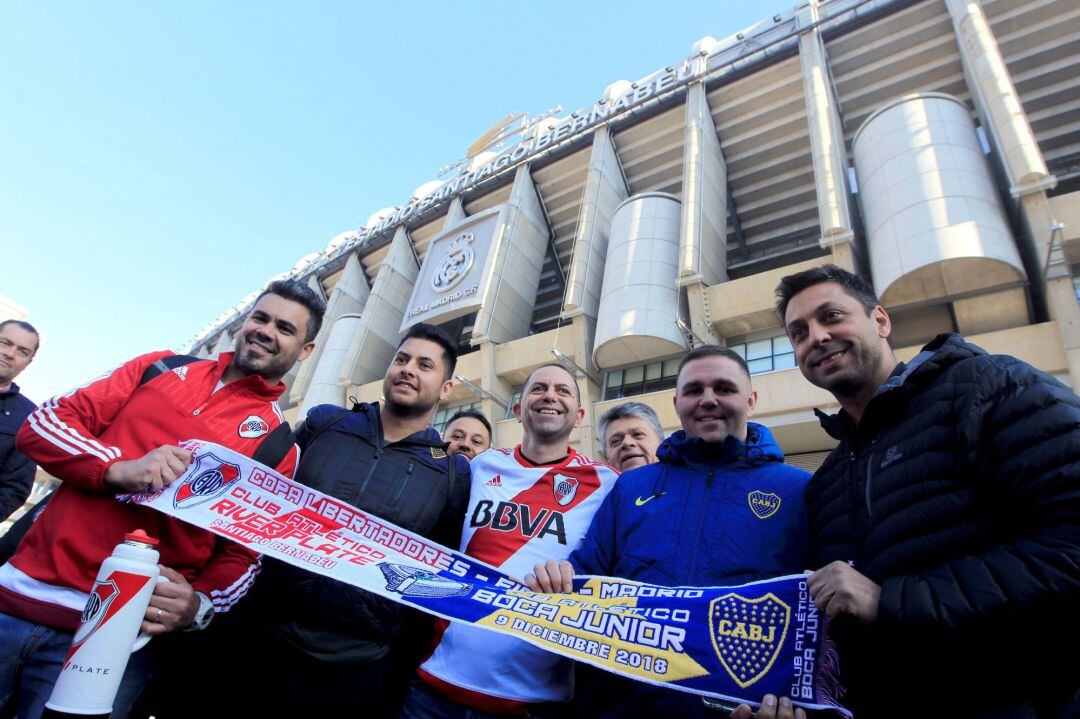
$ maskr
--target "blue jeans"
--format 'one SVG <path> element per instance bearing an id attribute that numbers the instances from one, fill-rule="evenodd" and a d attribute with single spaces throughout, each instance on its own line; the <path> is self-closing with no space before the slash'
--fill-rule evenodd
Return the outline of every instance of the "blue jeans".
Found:
<path id="1" fill-rule="evenodd" d="M 0 612 L 0 716 L 16 716 L 20 719 L 39 719 L 56 681 L 72 641 L 73 634 L 29 622 Z M 115 700 L 111 719 L 125 719 L 142 690 L 146 680 L 158 661 L 157 653 L 151 649 L 156 639 L 151 644 L 131 656 Z"/>

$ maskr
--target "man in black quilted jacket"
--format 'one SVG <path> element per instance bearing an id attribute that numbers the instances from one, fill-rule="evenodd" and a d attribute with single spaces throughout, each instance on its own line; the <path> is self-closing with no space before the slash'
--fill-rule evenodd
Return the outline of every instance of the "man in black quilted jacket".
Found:
<path id="1" fill-rule="evenodd" d="M 908 363 L 898 362 L 889 345 L 890 319 L 865 280 L 829 264 L 783 278 L 777 290 L 778 308 L 804 377 L 834 394 L 843 409 L 833 417 L 818 412 L 823 428 L 840 442 L 812 479 L 806 490 L 812 575 L 808 583 L 816 604 L 831 617 L 847 704 L 859 718 L 888 716 L 1009 717 L 1080 716 L 1080 663 L 1076 659 L 1080 605 L 1080 399 L 1056 379 L 1011 356 L 991 355 L 956 334 L 939 335 Z"/>

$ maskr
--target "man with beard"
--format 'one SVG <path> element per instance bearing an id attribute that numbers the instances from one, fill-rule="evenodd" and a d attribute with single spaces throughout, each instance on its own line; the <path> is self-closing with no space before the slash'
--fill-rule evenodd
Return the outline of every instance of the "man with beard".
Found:
<path id="1" fill-rule="evenodd" d="M 235 698 L 242 703 L 222 713 L 312 716 L 323 717 L 395 715 L 409 678 L 430 638 L 430 620 L 390 600 L 275 560 L 268 560 L 236 634 L 253 660 L 236 667 L 228 680 L 232 686 L 265 687 L 267 691 Z M 297 434 L 302 456 L 296 479 L 305 485 L 350 504 L 374 516 L 449 547 L 458 546 L 469 489 L 469 464 L 464 456 L 451 456 L 430 422 L 439 403 L 450 394 L 457 355 L 456 343 L 441 329 L 421 322 L 409 328 L 385 374 L 382 403 L 356 403 L 350 411 L 332 404 L 313 407 Z"/>
<path id="2" fill-rule="evenodd" d="M 176 364 L 172 352 L 154 352 L 134 359 L 79 388 L 49 401 L 30 415 L 18 434 L 18 447 L 62 483 L 9 562 L 0 571 L 0 714 L 17 711 L 20 717 L 39 717 L 60 671 L 100 564 L 129 533 L 141 528 L 158 540 L 162 575 L 171 581 L 156 586 L 143 622 L 142 631 L 152 635 L 206 627 L 215 613 L 228 611 L 246 592 L 259 568 L 255 555 L 234 543 L 138 504 L 116 502 L 115 494 L 166 487 L 187 468 L 191 455 L 176 444 L 184 439 L 204 439 L 250 455 L 283 420 L 275 402 L 285 388 L 280 378 L 298 361 L 310 355 L 325 305 L 309 288 L 293 280 L 272 283 L 256 301 L 237 336 L 237 350 L 215 359 Z M 124 717 L 160 656 L 158 641 L 132 655 L 111 716 Z M 277 467 L 282 474 L 292 475 L 297 455 L 293 448 Z"/>
<path id="3" fill-rule="evenodd" d="M 809 531 L 809 589 L 818 607 L 829 615 L 846 696 L 841 701 L 858 716 L 1060 717 L 1080 715 L 1080 672 L 1060 652 L 1080 640 L 1076 609 L 1080 602 L 1080 400 L 1058 381 L 1013 357 L 989 354 L 955 334 L 939 335 L 908 363 L 898 362 L 889 344 L 891 321 L 865 280 L 830 264 L 783 278 L 777 290 L 779 310 L 802 372 L 810 382 L 833 393 L 842 408 L 835 416 L 818 413 L 825 430 L 840 441 L 806 489 Z M 771 717 L 775 703 L 758 717 Z"/>
<path id="4" fill-rule="evenodd" d="M 467 522 L 459 545 L 464 553 L 495 566 L 510 576 L 521 577 L 540 559 L 552 556 L 562 558 L 579 545 L 594 513 L 616 481 L 615 471 L 578 453 L 567 444 L 571 433 L 584 417 L 575 378 L 563 366 L 550 363 L 534 370 L 525 382 L 520 403 L 513 408 L 524 429 L 522 443 L 512 450 L 494 449 L 479 455 L 471 464 L 473 479 Z M 572 693 L 572 662 L 517 639 L 465 624 L 440 622 L 441 635 L 432 654 L 422 665 L 402 711 L 401 719 L 473 718 L 532 713 L 543 703 L 567 701 Z"/>
<path id="5" fill-rule="evenodd" d="M 641 402 L 632 401 L 617 405 L 609 409 L 599 418 L 598 425 L 599 433 L 603 441 L 603 452 L 610 466 L 622 472 L 627 472 L 657 461 L 656 452 L 663 439 L 663 432 L 658 416 L 652 408 Z"/>

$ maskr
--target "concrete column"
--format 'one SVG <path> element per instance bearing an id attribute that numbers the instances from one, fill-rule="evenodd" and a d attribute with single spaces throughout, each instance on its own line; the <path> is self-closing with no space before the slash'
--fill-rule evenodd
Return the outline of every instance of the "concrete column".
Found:
<path id="1" fill-rule="evenodd" d="M 819 17 L 817 0 L 811 0 L 808 6 L 800 11 L 799 22 L 811 28 L 800 35 L 800 53 L 808 126 L 811 144 L 822 247 L 831 247 L 841 243 L 850 244 L 854 238 L 849 195 L 846 179 L 847 165 L 845 143 L 837 102 L 829 79 L 824 46 L 820 33 L 814 25 Z"/>
<path id="2" fill-rule="evenodd" d="M 1062 337 L 1072 388 L 1080 388 L 1080 310 L 1072 280 L 1072 275 L 1063 248 L 1048 258 L 1051 238 L 1055 227 L 1058 223 L 1044 190 L 1027 194 L 1020 198 L 1021 213 L 1027 233 L 1032 239 L 1038 252 L 1040 268 L 1045 268 L 1045 298 L 1050 318 L 1055 321 Z"/>
<path id="3" fill-rule="evenodd" d="M 704 83 L 698 80 L 689 86 L 686 105 L 684 161 L 682 189 L 681 242 L 680 252 L 679 281 L 680 286 L 697 283 L 711 285 L 726 281 L 726 256 L 727 190 L 726 167 L 718 137 L 707 102 Z M 703 58 L 696 58 L 694 62 L 703 62 Z"/>
<path id="4" fill-rule="evenodd" d="M 445 231 L 466 219 L 466 215 L 460 195 L 452 200 L 441 229 Z"/>
<path id="5" fill-rule="evenodd" d="M 684 289 L 691 329 L 697 336 L 712 342 L 719 342 L 719 337 L 714 333 L 706 300 L 706 287 L 727 281 L 726 260 L 727 190 L 726 164 L 707 101 L 704 82 L 697 81 L 689 85 L 686 104 L 679 267 L 677 284 Z M 697 76 L 703 75 L 705 57 L 695 57 L 693 62 L 702 66 L 696 69 Z"/>
<path id="6" fill-rule="evenodd" d="M 291 389 L 290 396 L 292 404 L 300 404 L 304 413 L 311 406 L 329 401 L 316 397 L 304 401 L 314 376 L 318 373 L 335 387 L 344 356 L 337 356 L 335 360 L 337 364 L 331 369 L 324 370 L 321 366 L 322 359 L 331 330 L 338 318 L 347 314 L 359 315 L 370 293 L 367 281 L 357 255 L 353 252 L 347 259 L 341 275 L 330 294 L 320 331 L 315 339 L 315 347 L 311 356 L 301 364 L 295 381 Z M 312 277 L 321 294 L 321 285 Z M 334 389 L 331 394 L 336 397 L 337 393 Z"/>
<path id="7" fill-rule="evenodd" d="M 486 341 L 505 342 L 528 335 L 531 324 L 533 306 L 547 248 L 550 233 L 529 168 L 526 164 L 517 169 L 509 199 L 502 209 L 490 250 L 494 261 L 489 262 L 486 276 L 482 278 L 479 290 L 482 298 L 471 340 L 474 346 Z"/>
<path id="8" fill-rule="evenodd" d="M 419 272 L 409 236 L 404 227 L 398 227 L 385 259 L 377 274 L 341 366 L 338 382 L 344 386 L 349 384 L 362 385 L 383 377 L 397 347 L 401 322 Z"/>
<path id="9" fill-rule="evenodd" d="M 1050 175 L 988 22 L 978 0 L 945 0 L 954 27 L 964 71 L 980 117 L 1005 165 L 1013 196 L 1019 196 L 1028 192 L 1053 187 L 1056 180 Z"/>
<path id="10" fill-rule="evenodd" d="M 362 314 L 349 313 L 340 315 L 331 320 L 320 359 L 311 377 L 309 390 L 303 396 L 300 405 L 300 417 L 305 416 L 311 407 L 321 404 L 333 404 L 345 407 L 346 385 L 340 381 L 339 376 L 353 338 L 362 325 Z M 311 363 L 309 358 L 301 367 Z"/>
<path id="11" fill-rule="evenodd" d="M 612 219 L 616 209 L 629 195 L 614 144 L 608 126 L 604 125 L 595 130 L 574 244 L 573 258 L 570 265 L 563 308 L 563 319 L 583 315 L 595 323 L 599 306 L 606 254 Z"/>
<path id="12" fill-rule="evenodd" d="M 227 330 L 223 330 L 215 342 L 211 351 L 211 356 L 216 359 L 221 353 L 232 351 L 235 347 L 235 343 L 230 335 L 229 331 Z"/>

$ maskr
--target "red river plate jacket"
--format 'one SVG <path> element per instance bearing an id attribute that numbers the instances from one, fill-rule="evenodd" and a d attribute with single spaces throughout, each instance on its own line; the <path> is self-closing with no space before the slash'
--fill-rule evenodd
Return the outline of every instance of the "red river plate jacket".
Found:
<path id="1" fill-rule="evenodd" d="M 260 377 L 251 375 L 215 390 L 233 355 L 225 352 L 216 360 L 197 361 L 164 373 L 140 386 L 140 379 L 150 364 L 173 353 L 161 351 L 140 356 L 82 387 L 48 401 L 30 415 L 17 436 L 17 447 L 63 483 L 27 534 L 10 562 L 0 568 L 0 611 L 40 624 L 74 631 L 101 562 L 128 533 L 140 528 L 159 540 L 160 563 L 179 571 L 197 590 L 209 596 L 217 613 L 228 610 L 246 593 L 259 569 L 257 556 L 241 546 L 142 506 L 116 502 L 114 492 L 102 482 L 107 469 L 113 462 L 138 459 L 155 448 L 189 439 L 208 440 L 251 456 L 265 436 L 284 421 L 275 403 L 285 385 L 270 386 Z M 296 468 L 297 451 L 294 447 L 276 469 L 290 478 Z"/>

